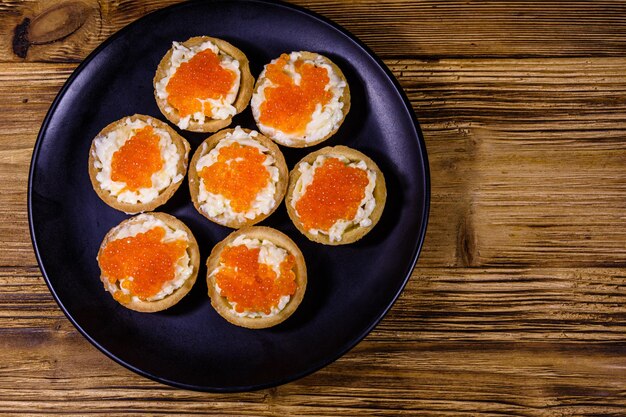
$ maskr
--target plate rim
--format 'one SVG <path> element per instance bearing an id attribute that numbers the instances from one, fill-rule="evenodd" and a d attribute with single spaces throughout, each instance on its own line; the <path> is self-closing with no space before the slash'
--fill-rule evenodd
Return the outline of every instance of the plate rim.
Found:
<path id="1" fill-rule="evenodd" d="M 52 116 L 60 102 L 75 79 L 83 70 L 102 50 L 129 31 L 135 24 L 161 14 L 169 13 L 178 8 L 191 7 L 197 4 L 207 4 L 202 0 L 191 0 L 167 6 L 151 12 L 131 22 L 111 35 L 90 52 L 72 72 L 54 98 L 44 118 L 36 140 L 31 158 L 27 187 L 27 208 L 30 238 L 38 266 L 46 284 L 55 301 L 66 317 L 85 339 L 114 362 L 139 375 L 159 383 L 178 388 L 200 392 L 231 393 L 256 391 L 286 384 L 310 375 L 331 364 L 346 354 L 369 335 L 391 309 L 405 288 L 414 270 L 423 246 L 427 230 L 430 210 L 431 186 L 428 155 L 422 131 L 412 106 L 404 90 L 389 68 L 365 43 L 341 25 L 309 9 L 279 0 L 212 0 L 211 3 L 258 3 L 281 7 L 304 15 L 332 28 L 347 38 L 366 53 L 383 72 L 401 98 L 406 112 L 413 123 L 423 165 L 422 180 L 424 186 L 422 226 L 414 245 L 411 258 L 399 287 L 388 304 L 369 326 L 334 354 L 309 366 L 303 371 L 262 384 L 222 387 L 213 387 L 183 383 L 149 373 L 117 357 L 102 346 L 83 329 L 66 309 L 51 283 L 41 258 L 34 228 L 32 197 L 33 189 L 33 178 L 44 136 L 48 129 Z"/>

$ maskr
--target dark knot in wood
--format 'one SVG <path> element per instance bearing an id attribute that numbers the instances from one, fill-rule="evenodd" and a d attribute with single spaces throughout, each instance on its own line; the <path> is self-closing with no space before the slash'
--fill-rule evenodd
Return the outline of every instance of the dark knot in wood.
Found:
<path id="1" fill-rule="evenodd" d="M 21 58 L 25 58 L 27 54 L 28 49 L 30 45 L 28 39 L 28 27 L 30 24 L 30 18 L 25 18 L 22 22 L 15 27 L 14 31 L 14 35 L 12 43 L 12 46 L 14 54 Z"/>
<path id="2" fill-rule="evenodd" d="M 80 28 L 86 21 L 88 14 L 88 8 L 84 3 L 78 2 L 65 2 L 47 9 L 33 18 L 26 18 L 19 24 L 15 27 L 13 41 L 13 51 L 19 58 L 25 58 L 30 45 L 38 45 L 50 43 L 58 41 L 70 35 Z"/>

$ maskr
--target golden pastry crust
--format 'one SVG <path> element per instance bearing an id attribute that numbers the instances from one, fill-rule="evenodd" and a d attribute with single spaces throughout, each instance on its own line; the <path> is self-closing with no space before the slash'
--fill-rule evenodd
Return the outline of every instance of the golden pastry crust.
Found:
<path id="1" fill-rule="evenodd" d="M 254 84 L 254 79 L 251 74 L 249 67 L 249 62 L 245 54 L 240 50 L 231 44 L 221 39 L 205 36 L 200 36 L 191 38 L 180 44 L 189 48 L 200 45 L 207 41 L 209 41 L 216 45 L 220 51 L 224 52 L 238 61 L 241 76 L 239 90 L 235 100 L 232 105 L 236 108 L 237 114 L 241 113 L 247 106 L 251 98 Z M 164 116 L 171 122 L 177 125 L 181 119 L 179 112 L 170 105 L 171 111 L 167 109 L 167 100 L 158 97 L 156 86 L 158 82 L 167 76 L 167 72 L 171 66 L 172 49 L 170 49 L 158 64 L 155 76 L 153 80 L 154 94 L 158 107 Z M 215 132 L 230 125 L 232 121 L 232 116 L 225 119 L 206 119 L 203 124 L 190 119 L 189 125 L 185 130 L 197 132 Z"/>
<path id="2" fill-rule="evenodd" d="M 338 102 L 343 103 L 342 112 L 342 117 L 335 128 L 325 136 L 317 140 L 308 142 L 303 139 L 293 139 L 294 143 L 289 144 L 266 131 L 262 128 L 259 119 L 258 121 L 255 115 L 255 121 L 261 132 L 276 142 L 286 147 L 303 148 L 316 145 L 328 139 L 336 133 L 344 121 L 350 109 L 351 103 L 351 98 L 349 86 L 345 76 L 339 67 L 328 58 L 320 54 L 306 51 L 298 51 L 302 59 L 309 60 L 315 60 L 319 56 L 329 65 L 341 80 L 345 82 L 346 85 Z M 258 78 L 255 85 L 253 94 L 257 94 L 258 89 L 265 82 L 266 78 L 265 76 Z"/>
<path id="3" fill-rule="evenodd" d="M 117 302 L 130 309 L 141 312 L 155 312 L 164 310 L 176 304 L 190 291 L 196 280 L 199 268 L 200 258 L 198 244 L 190 229 L 182 222 L 173 216 L 165 213 L 154 212 L 144 214 L 152 216 L 161 221 L 173 229 L 182 230 L 187 234 L 188 240 L 187 254 L 189 255 L 192 273 L 182 286 L 177 289 L 171 294 L 162 299 L 153 301 L 141 300 L 132 300 L 128 303 Z M 104 248 L 109 242 L 113 240 L 113 234 L 119 228 L 137 222 L 137 215 L 124 221 L 110 230 L 104 238 L 97 256 L 98 264 L 102 252 Z M 101 273 L 101 279 L 107 291 L 106 281 L 107 279 L 103 273 Z"/>
<path id="4" fill-rule="evenodd" d="M 236 228 L 240 228 L 253 225 L 263 220 L 272 214 L 277 208 L 284 198 L 288 182 L 288 171 L 286 163 L 281 151 L 271 140 L 259 133 L 254 139 L 267 148 L 275 161 L 274 165 L 278 168 L 279 176 L 274 195 L 275 204 L 269 212 L 265 214 L 261 214 L 252 219 L 246 219 L 242 221 L 235 219 L 227 222 L 217 218 L 210 216 L 201 209 L 201 204 L 198 200 L 200 180 L 196 167 L 200 158 L 208 153 L 217 146 L 220 141 L 225 138 L 228 133 L 232 133 L 236 129 L 225 129 L 207 138 L 198 148 L 192 157 L 189 169 L 189 184 L 192 201 L 198 212 L 210 220 L 227 227 Z M 252 131 L 248 129 L 241 129 L 249 135 Z"/>
<path id="5" fill-rule="evenodd" d="M 101 170 L 95 167 L 96 156 L 95 147 L 95 137 L 92 142 L 89 153 L 88 167 L 90 180 L 93 188 L 99 197 L 109 206 L 129 214 L 134 214 L 153 210 L 158 207 L 166 203 L 172 196 L 181 184 L 187 170 L 188 159 L 190 146 L 188 142 L 167 124 L 149 116 L 137 114 L 117 120 L 111 123 L 101 130 L 96 137 L 105 136 L 123 126 L 128 118 L 132 122 L 140 120 L 154 127 L 165 131 L 169 134 L 172 141 L 176 147 L 179 158 L 177 166 L 177 174 L 181 175 L 180 181 L 173 182 L 166 188 L 160 191 L 158 196 L 150 202 L 144 203 L 139 202 L 135 204 L 121 202 L 107 190 L 102 189 L 100 182 L 96 179 L 97 175 Z"/>
<path id="6" fill-rule="evenodd" d="M 385 205 L 387 193 L 384 177 L 382 173 L 374 161 L 362 153 L 354 149 L 342 145 L 333 147 L 326 147 L 319 150 L 308 155 L 298 162 L 290 174 L 289 184 L 285 201 L 289 217 L 299 231 L 312 241 L 328 245 L 342 245 L 352 243 L 360 239 L 372 230 L 380 219 Z M 292 204 L 294 191 L 297 181 L 301 178 L 301 173 L 298 168 L 303 163 L 313 164 L 319 155 L 338 155 L 346 157 L 352 162 L 364 161 L 368 168 L 376 173 L 376 182 L 373 194 L 376 204 L 370 216 L 371 222 L 370 226 L 364 227 L 357 225 L 352 225 L 344 232 L 340 241 L 331 241 L 329 236 L 325 234 L 319 233 L 315 235 L 306 230 L 300 221 L 295 209 Z"/>
<path id="7" fill-rule="evenodd" d="M 207 261 L 207 280 L 208 292 L 212 305 L 219 314 L 229 322 L 238 326 L 254 329 L 266 328 L 274 326 L 284 321 L 294 313 L 302 301 L 307 286 L 307 274 L 305 260 L 299 248 L 288 236 L 272 228 L 261 226 L 253 226 L 236 231 L 232 233 L 214 247 Z M 284 249 L 295 258 L 294 270 L 296 278 L 296 291 L 284 308 L 274 316 L 268 317 L 259 317 L 255 318 L 238 316 L 225 297 L 221 296 L 217 293 L 215 279 L 211 274 L 219 265 L 222 251 L 241 235 L 254 239 L 267 240 Z"/>

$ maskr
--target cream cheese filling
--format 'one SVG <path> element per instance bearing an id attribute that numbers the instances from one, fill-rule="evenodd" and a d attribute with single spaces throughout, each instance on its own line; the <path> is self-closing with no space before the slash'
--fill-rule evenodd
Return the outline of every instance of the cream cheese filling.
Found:
<path id="1" fill-rule="evenodd" d="M 236 76 L 234 83 L 226 97 L 219 99 L 198 99 L 202 104 L 202 110 L 193 114 L 182 117 L 177 124 L 180 129 L 187 129 L 191 121 L 202 124 L 206 121 L 205 108 L 206 103 L 210 105 L 211 113 L 210 119 L 223 120 L 233 116 L 237 113 L 237 109 L 232 105 L 235 101 L 238 93 L 241 79 L 241 74 L 239 66 L 239 61 L 219 49 L 215 44 L 210 41 L 206 41 L 198 46 L 187 47 L 178 42 L 173 42 L 170 64 L 166 72 L 166 76 L 155 84 L 157 97 L 166 101 L 165 109 L 168 113 L 172 113 L 176 112 L 167 99 L 169 95 L 166 88 L 171 78 L 182 63 L 190 61 L 197 53 L 209 49 L 220 57 L 220 66 L 225 69 L 234 72 Z"/>
<path id="2" fill-rule="evenodd" d="M 174 229 L 161 220 L 149 214 L 140 214 L 128 222 L 119 226 L 113 231 L 110 241 L 133 237 L 141 233 L 145 233 L 156 227 L 160 227 L 165 230 L 165 234 L 162 240 L 163 243 L 181 240 L 189 243 L 189 238 L 185 230 L 178 229 Z M 191 259 L 187 251 L 184 255 L 177 260 L 175 267 L 175 275 L 173 279 L 164 283 L 160 291 L 153 296 L 143 301 L 158 301 L 173 293 L 175 290 L 179 289 L 192 274 L 193 270 L 191 263 Z M 123 287 L 122 283 L 127 280 L 132 282 L 135 277 L 127 277 L 114 283 L 110 283 L 109 279 L 105 279 L 105 288 L 112 294 L 119 291 L 126 295 L 131 294 L 129 290 Z M 142 300 L 137 295 L 132 295 L 132 301 L 137 302 Z"/>
<path id="3" fill-rule="evenodd" d="M 135 204 L 142 203 L 149 203 L 158 197 L 161 192 L 172 184 L 180 182 L 184 176 L 179 174 L 177 169 L 180 157 L 178 150 L 169 133 L 165 130 L 157 127 L 152 123 L 152 119 L 148 119 L 148 123 L 138 119 L 132 121 L 130 117 L 127 117 L 121 127 L 103 136 L 97 136 L 94 140 L 94 148 L 92 152 L 94 159 L 94 166 L 97 170 L 96 179 L 103 190 L 107 191 L 121 203 Z M 126 189 L 126 183 L 112 180 L 111 175 L 113 155 L 139 130 L 149 125 L 153 126 L 153 132 L 159 136 L 159 145 L 162 158 L 164 162 L 163 167 L 151 175 L 152 187 L 141 188 L 135 191 Z"/>
<path id="4" fill-rule="evenodd" d="M 229 245 L 230 247 L 244 245 L 250 249 L 260 248 L 258 259 L 259 264 L 264 264 L 269 265 L 276 274 L 277 278 L 281 275 L 280 267 L 281 263 L 287 258 L 288 254 L 286 249 L 279 247 L 269 240 L 263 239 L 249 238 L 244 235 L 240 235 Z M 227 300 L 233 312 L 231 313 L 239 317 L 258 318 L 268 318 L 273 317 L 282 311 L 291 299 L 291 295 L 285 295 L 279 298 L 278 304 L 272 307 L 269 314 L 257 311 L 245 311 L 240 313 L 235 310 L 237 303 Z M 225 266 L 221 263 L 216 269 L 212 271 L 211 276 L 215 276 Z M 221 296 L 223 291 L 215 281 L 215 290 Z"/>
<path id="5" fill-rule="evenodd" d="M 295 61 L 302 60 L 327 70 L 330 82 L 325 87 L 325 91 L 331 91 L 333 95 L 329 102 L 324 105 L 318 103 L 305 130 L 304 135 L 284 132 L 276 128 L 260 123 L 260 108 L 265 99 L 265 89 L 275 85 L 269 79 L 265 78 L 266 66 L 258 78 L 264 80 L 253 95 L 251 101 L 251 105 L 254 117 L 261 132 L 275 139 L 279 142 L 286 145 L 293 145 L 304 140 L 305 143 L 318 141 L 337 129 L 343 118 L 343 104 L 340 100 L 347 85 L 332 68 L 322 56 L 318 55 L 315 60 L 303 59 L 300 52 L 292 52 L 289 56 L 289 60 L 283 71 L 291 77 L 296 85 L 300 85 L 301 75 L 295 71 Z M 279 58 L 269 63 L 274 64 Z"/>
<path id="6" fill-rule="evenodd" d="M 275 159 L 271 156 L 270 151 L 257 140 L 258 132 L 254 131 L 248 133 L 237 125 L 233 132 L 229 132 L 216 146 L 198 160 L 195 167 L 199 177 L 199 183 L 198 200 L 201 210 L 216 221 L 223 224 L 235 221 L 242 222 L 270 212 L 276 204 L 275 194 L 279 178 L 279 171 L 275 164 Z M 263 164 L 270 175 L 270 180 L 262 190 L 258 192 L 249 210 L 244 213 L 234 211 L 229 200 L 220 194 L 215 194 L 207 191 L 204 180 L 199 174 L 206 167 L 213 165 L 217 161 L 221 149 L 234 143 L 238 143 L 243 146 L 249 146 L 257 149 L 266 156 Z M 204 153 L 206 149 L 206 142 L 200 151 Z"/>
<path id="7" fill-rule="evenodd" d="M 361 201 L 354 218 L 338 220 L 330 227 L 328 231 L 317 229 L 311 229 L 307 231 L 314 236 L 320 234 L 328 236 L 331 242 L 337 242 L 341 241 L 343 235 L 348 228 L 354 225 L 362 227 L 367 227 L 371 225 L 372 221 L 370 217 L 376 205 L 376 201 L 373 194 L 376 183 L 376 172 L 369 169 L 364 161 L 351 161 L 343 155 L 331 155 L 319 155 L 312 164 L 304 162 L 299 165 L 298 169 L 301 174 L 295 185 L 291 202 L 292 207 L 298 216 L 296 204 L 305 193 L 307 188 L 313 181 L 316 170 L 329 158 L 334 158 L 338 159 L 349 167 L 360 169 L 366 172 L 368 177 L 368 183 L 365 189 L 364 197 Z"/>

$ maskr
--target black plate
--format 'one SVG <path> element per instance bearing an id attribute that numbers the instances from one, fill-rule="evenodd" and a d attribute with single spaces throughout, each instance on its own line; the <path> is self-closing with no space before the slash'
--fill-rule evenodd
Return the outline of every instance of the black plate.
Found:
<path id="1" fill-rule="evenodd" d="M 426 229 L 430 191 L 426 149 L 408 100 L 386 66 L 364 45 L 339 26 L 304 9 L 280 3 L 242 0 L 186 3 L 155 12 L 127 26 L 96 49 L 69 78 L 50 108 L 34 148 L 29 183 L 29 215 L 31 234 L 39 265 L 53 296 L 73 324 L 96 347 L 123 366 L 152 379 L 183 388 L 207 391 L 241 391 L 274 386 L 299 378 L 332 362 L 358 343 L 382 319 L 405 285 L 416 262 Z M 91 188 L 87 167 L 88 151 L 93 137 L 109 122 L 137 112 L 163 119 L 153 97 L 152 79 L 157 65 L 174 40 L 180 41 L 202 34 L 226 39 L 245 52 L 250 60 L 253 75 L 258 76 L 264 64 L 284 52 L 303 50 L 319 52 L 331 58 L 347 76 L 352 95 L 352 109 L 338 133 L 325 143 L 307 151 L 282 148 L 290 168 L 307 153 L 323 146 L 341 144 L 359 149 L 375 160 L 387 179 L 388 201 L 380 223 L 360 242 L 335 248 L 310 242 L 296 230 L 288 218 L 284 206 L 262 223 L 287 233 L 302 248 L 309 271 L 308 288 L 301 306 L 290 319 L 272 329 L 258 330 L 241 329 L 226 322 L 210 307 L 205 280 L 206 268 L 202 268 L 194 289 L 178 304 L 165 312 L 142 314 L 120 307 L 102 287 L 95 255 L 106 232 L 128 216 L 105 205 Z M 183 184 L 170 202 L 158 209 L 174 215 L 190 226 L 200 246 L 203 262 L 214 245 L 232 231 L 207 221 L 192 207 L 187 184 Z M 235 118 L 233 124 L 255 129 L 249 108 Z M 183 132 L 194 150 L 207 135 Z"/>

